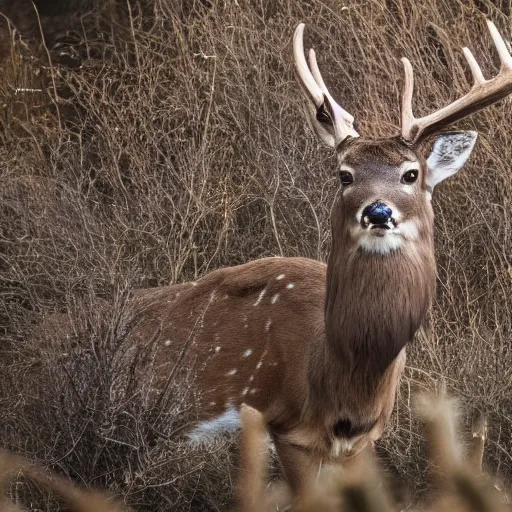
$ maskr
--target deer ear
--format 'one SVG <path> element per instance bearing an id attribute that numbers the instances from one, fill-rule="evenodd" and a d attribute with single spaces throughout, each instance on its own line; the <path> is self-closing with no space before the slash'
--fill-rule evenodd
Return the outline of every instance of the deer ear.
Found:
<path id="1" fill-rule="evenodd" d="M 328 147 L 333 148 L 336 146 L 335 129 L 332 120 L 332 115 L 329 111 L 327 99 L 322 106 L 317 109 L 311 100 L 308 100 L 305 110 L 306 117 L 309 125 L 323 143 Z"/>
<path id="2" fill-rule="evenodd" d="M 430 191 L 440 182 L 458 172 L 468 159 L 472 151 L 477 138 L 477 132 L 471 131 L 461 131 L 459 132 L 448 132 L 438 135 L 433 145 L 432 151 L 427 160 L 428 171 L 426 180 L 426 184 Z"/>

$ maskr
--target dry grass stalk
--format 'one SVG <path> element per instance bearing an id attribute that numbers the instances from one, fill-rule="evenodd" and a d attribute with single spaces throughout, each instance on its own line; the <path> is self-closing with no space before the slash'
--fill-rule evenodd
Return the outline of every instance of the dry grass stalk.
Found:
<path id="1" fill-rule="evenodd" d="M 239 472 L 238 494 L 239 510 L 242 512 L 255 512 L 262 511 L 267 509 L 265 494 L 268 462 L 268 446 L 265 426 L 262 415 L 256 410 L 248 406 L 243 406 L 241 410 L 242 437 L 241 444 L 241 466 Z"/>
<path id="2" fill-rule="evenodd" d="M 81 489 L 68 479 L 60 477 L 20 457 L 0 451 L 0 488 L 7 489 L 12 481 L 21 477 L 27 478 L 54 493 L 66 503 L 75 512 L 129 512 L 129 508 L 125 506 L 118 500 L 108 496 L 105 492 Z M 0 512 L 17 511 L 23 510 L 9 501 L 3 501 L 0 505 Z"/>
<path id="3" fill-rule="evenodd" d="M 487 438 L 487 430 L 488 428 L 486 415 L 480 412 L 479 411 L 472 424 L 470 446 L 468 453 L 467 461 L 472 471 L 476 474 L 483 472 L 483 462 L 485 446 L 485 442 Z"/>

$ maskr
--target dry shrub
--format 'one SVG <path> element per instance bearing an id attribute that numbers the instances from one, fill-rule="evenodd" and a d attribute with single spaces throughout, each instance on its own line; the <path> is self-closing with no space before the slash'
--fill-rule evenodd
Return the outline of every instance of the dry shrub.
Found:
<path id="1" fill-rule="evenodd" d="M 12 366 L 2 381 L 2 410 L 9 412 L 2 420 L 2 444 L 36 459 L 81 483 L 107 489 L 138 510 L 178 510 L 186 505 L 196 510 L 210 510 L 228 503 L 230 492 L 229 474 L 235 463 L 234 440 L 221 439 L 213 446 L 190 445 L 182 435 L 196 415 L 187 396 L 192 377 L 181 371 L 179 380 L 173 381 L 163 394 L 154 395 L 148 375 L 159 361 L 154 359 L 152 340 L 143 346 L 135 346 L 127 340 L 138 319 L 127 313 L 125 295 L 120 290 L 113 306 L 106 304 L 99 308 L 97 302 L 82 302 L 67 315 L 55 316 L 48 320 L 42 333 L 24 350 L 25 359 Z M 57 505 L 40 489 L 27 482 L 17 482 L 11 491 L 15 500 L 25 504 L 36 503 L 54 511 Z M 59 354 L 51 345 L 59 342 Z"/>
<path id="2" fill-rule="evenodd" d="M 110 489 L 138 509 L 172 505 L 175 510 L 219 508 L 230 500 L 231 443 L 196 452 L 179 441 L 179 431 L 194 414 L 183 394 L 186 383 L 174 383 L 159 410 L 144 393 L 144 381 L 132 380 L 133 348 L 122 343 L 131 320 L 123 316 L 125 296 L 130 289 L 185 281 L 214 268 L 276 254 L 324 259 L 329 246 L 329 213 L 337 188 L 335 157 L 320 147 L 302 117 L 302 99 L 292 70 L 291 35 L 298 21 L 307 22 L 306 45 L 314 44 L 327 82 L 346 109 L 357 114 L 359 132 L 371 137 L 397 133 L 401 76 L 399 56 L 409 56 L 416 71 L 415 111 L 421 115 L 467 91 L 469 74 L 459 49 L 469 44 L 488 77 L 495 73 L 497 60 L 481 15 L 489 14 L 509 41 L 509 6 L 487 2 L 386 0 L 290 2 L 253 1 L 89 0 L 54 4 L 37 1 L 38 16 L 29 2 L 0 2 L 1 22 L 0 147 L 0 322 L 2 331 L 0 393 L 1 437 L 4 446 L 84 483 Z M 428 466 L 424 457 L 421 431 L 410 411 L 411 388 L 432 389 L 442 382 L 472 410 L 476 408 L 489 415 L 490 439 L 485 461 L 491 472 L 506 476 L 512 472 L 511 400 L 512 254 L 511 102 L 510 98 L 463 123 L 481 133 L 473 158 L 462 172 L 435 192 L 438 272 L 438 293 L 425 330 L 412 346 L 395 416 L 378 449 L 390 471 L 409 484 L 415 497 L 426 490 Z M 76 311 L 84 329 L 77 338 L 43 324 L 50 315 Z M 116 306 L 99 310 L 97 299 Z"/>
<path id="3" fill-rule="evenodd" d="M 125 293 L 119 289 L 113 305 L 106 303 L 100 305 L 93 299 L 82 301 L 66 315 L 52 316 L 23 352 L 24 358 L 13 363 L 2 380 L 2 410 L 8 412 L 2 419 L 2 444 L 40 462 L 81 483 L 109 490 L 137 510 L 178 510 L 182 507 L 205 510 L 227 505 L 230 498 L 229 474 L 236 463 L 235 441 L 221 438 L 214 446 L 191 445 L 183 435 L 196 415 L 188 392 L 193 377 L 184 372 L 161 394 L 154 393 L 148 376 L 159 362 L 154 357 L 154 344 L 135 346 L 127 340 L 138 319 L 128 312 Z M 35 503 L 49 510 L 56 510 L 57 504 L 44 488 L 35 487 L 28 481 L 17 481 L 11 492 L 14 500 L 26 505 Z M 59 351 L 51 346 L 59 343 Z"/>

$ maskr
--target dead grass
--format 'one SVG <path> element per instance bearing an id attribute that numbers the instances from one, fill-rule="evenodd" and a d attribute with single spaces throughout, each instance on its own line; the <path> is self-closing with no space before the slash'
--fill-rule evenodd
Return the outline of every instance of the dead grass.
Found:
<path id="1" fill-rule="evenodd" d="M 382 512 L 403 509 L 398 503 L 394 502 L 385 475 L 377 463 L 371 449 L 366 449 L 354 459 L 350 460 L 341 472 L 339 468 L 324 466 L 317 479 L 292 502 L 289 495 L 281 484 L 267 486 L 268 461 L 267 456 L 268 440 L 262 415 L 254 409 L 244 406 L 241 411 L 242 423 L 241 463 L 238 477 L 236 510 L 240 512 L 259 512 L 281 510 L 327 512 L 341 511 Z M 482 472 L 481 456 L 485 447 L 486 434 L 479 421 L 475 422 L 469 453 L 464 456 L 460 446 L 457 415 L 452 401 L 443 396 L 420 395 L 416 400 L 416 410 L 426 427 L 430 451 L 430 461 L 435 468 L 434 492 L 430 497 L 430 503 L 425 503 L 417 510 L 432 511 L 477 511 L 497 512 L 511 510 L 506 493 L 500 489 L 493 480 Z M 74 512 L 108 512 L 133 510 L 124 506 L 117 500 L 95 491 L 80 488 L 64 478 L 55 475 L 18 457 L 0 452 L 0 483 L 4 489 L 11 479 L 19 483 L 21 478 L 28 479 L 67 503 Z M 21 512 L 22 508 L 8 501 L 0 502 L 0 510 Z"/>
<path id="2" fill-rule="evenodd" d="M 359 131 L 367 136 L 391 135 L 397 132 L 402 54 L 412 59 L 417 79 L 415 108 L 419 115 L 463 93 L 470 78 L 459 49 L 469 44 L 488 77 L 496 71 L 496 60 L 481 16 L 489 14 L 510 41 L 510 6 L 481 1 L 330 1 L 157 1 L 89 1 L 38 5 L 46 46 L 42 47 L 38 21 L 30 3 L 0 2 L 0 10 L 12 20 L 1 19 L 0 150 L 0 318 L 1 329 L 0 432 L 3 446 L 87 485 L 108 489 L 138 510 L 219 510 L 232 500 L 232 468 L 237 456 L 231 441 L 207 450 L 191 450 L 180 442 L 179 431 L 193 413 L 182 396 L 187 385 L 175 383 L 158 409 L 139 381 L 126 374 L 139 356 L 122 343 L 134 320 L 125 316 L 123 304 L 129 289 L 184 281 L 218 267 L 276 254 L 324 258 L 329 246 L 329 213 L 336 191 L 335 162 L 310 133 L 302 115 L 302 101 L 292 69 L 291 34 L 298 21 L 307 22 L 306 42 L 315 46 L 325 78 L 340 102 L 357 115 Z M 411 499 L 426 495 L 430 466 L 425 462 L 423 433 L 411 411 L 411 390 L 444 387 L 462 399 L 465 426 L 476 408 L 489 416 L 489 442 L 484 461 L 491 473 L 506 478 L 512 473 L 512 354 L 512 247 L 511 102 L 510 98 L 463 123 L 480 132 L 478 146 L 466 169 L 435 193 L 439 277 L 437 297 L 425 330 L 413 344 L 394 419 L 377 449 L 389 472 L 408 484 Z M 78 312 L 82 335 L 39 327 L 44 319 L 67 310 Z M 22 484 L 15 495 L 34 501 L 42 492 Z M 98 312 L 98 297 L 115 306 Z"/>

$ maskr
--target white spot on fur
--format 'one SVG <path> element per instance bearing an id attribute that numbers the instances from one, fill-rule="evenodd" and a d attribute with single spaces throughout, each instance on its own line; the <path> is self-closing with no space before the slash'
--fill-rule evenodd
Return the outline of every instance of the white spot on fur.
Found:
<path id="1" fill-rule="evenodd" d="M 213 401 L 209 403 L 210 408 L 211 407 L 214 407 L 216 404 L 216 402 L 213 402 Z"/>
<path id="2" fill-rule="evenodd" d="M 271 324 L 272 324 L 272 320 L 269 318 L 266 323 L 265 326 L 265 332 L 269 332 Z"/>
<path id="3" fill-rule="evenodd" d="M 253 352 L 252 349 L 248 348 L 250 349 L 248 349 L 243 353 L 243 357 L 249 357 L 252 353 Z"/>
<path id="4" fill-rule="evenodd" d="M 224 413 L 213 419 L 201 422 L 188 434 L 189 441 L 196 443 L 210 440 L 221 434 L 225 434 L 233 432 L 240 428 L 240 416 L 238 411 L 232 406 L 228 406 L 228 408 Z"/>
<path id="5" fill-rule="evenodd" d="M 195 287 L 197 286 L 197 283 L 195 282 L 191 282 L 191 285 Z"/>
<path id="6" fill-rule="evenodd" d="M 271 299 L 271 303 L 274 304 L 276 303 L 279 297 L 279 294 L 275 294 Z"/>
<path id="7" fill-rule="evenodd" d="M 254 306 L 258 306 L 266 293 L 266 288 L 262 289 L 264 290 L 261 290 L 260 294 L 259 294 L 257 299 L 253 305 Z"/>
<path id="8" fill-rule="evenodd" d="M 169 339 L 165 341 L 164 344 L 166 346 L 172 345 L 171 344 L 171 339 L 170 341 Z"/>
<path id="9" fill-rule="evenodd" d="M 215 353 L 218 354 L 220 352 L 221 348 L 222 347 L 218 346 L 216 347 L 215 348 Z"/>
<path id="10" fill-rule="evenodd" d="M 286 288 L 289 289 L 293 289 L 295 285 L 293 284 L 295 283 L 291 283 L 287 284 Z"/>
<path id="11" fill-rule="evenodd" d="M 249 394 L 255 394 L 258 390 L 253 388 L 253 390 L 252 388 L 249 392 Z"/>
<path id="12" fill-rule="evenodd" d="M 268 348 L 267 346 L 263 352 L 256 366 L 254 374 L 255 373 L 262 367 L 263 363 L 264 360 L 267 354 Z"/>
<path id="13" fill-rule="evenodd" d="M 236 374 L 237 373 L 237 369 L 233 369 L 229 370 L 226 374 L 226 376 L 232 376 Z"/>
<path id="14" fill-rule="evenodd" d="M 249 390 L 249 388 L 247 387 L 245 387 L 242 392 L 241 395 L 243 398 L 246 395 Z"/>
<path id="15" fill-rule="evenodd" d="M 286 274 L 281 274 L 277 276 L 276 279 L 276 280 L 280 280 L 284 279 L 285 275 Z"/>
<path id="16" fill-rule="evenodd" d="M 248 380 L 250 381 L 248 382 L 252 382 L 254 379 L 254 375 L 251 375 Z"/>

